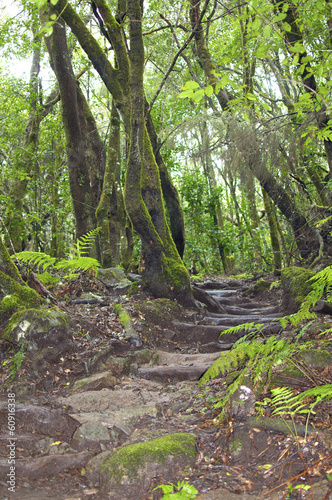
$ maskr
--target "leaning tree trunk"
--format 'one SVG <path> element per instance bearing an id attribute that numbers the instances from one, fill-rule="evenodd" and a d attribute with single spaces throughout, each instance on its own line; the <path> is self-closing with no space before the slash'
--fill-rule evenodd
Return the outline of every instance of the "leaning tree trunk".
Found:
<path id="1" fill-rule="evenodd" d="M 130 20 L 130 57 L 129 59 L 121 25 L 117 22 L 105 0 L 95 0 L 94 4 L 104 22 L 103 27 L 107 40 L 111 42 L 116 56 L 117 66 L 116 71 L 107 58 L 101 46 L 88 30 L 80 17 L 66 0 L 59 0 L 54 8 L 71 28 L 74 34 L 112 95 L 125 126 L 125 131 L 129 140 L 125 192 L 126 209 L 135 229 L 142 240 L 142 253 L 143 257 L 142 268 L 143 282 L 155 296 L 162 297 L 176 298 L 183 303 L 191 303 L 192 298 L 189 275 L 174 244 L 165 216 L 159 171 L 145 125 L 144 114 L 144 96 L 143 81 L 144 55 L 142 35 L 140 0 L 130 0 L 127 4 L 127 15 Z"/>
<path id="2" fill-rule="evenodd" d="M 86 160 L 84 139 L 80 122 L 79 107 L 77 96 L 77 83 L 73 71 L 66 40 L 65 23 L 59 18 L 54 25 L 48 46 L 52 62 L 52 65 L 58 81 L 61 99 L 62 112 L 62 116 L 66 140 L 68 166 L 70 189 L 73 203 L 76 226 L 76 236 L 79 238 L 96 227 L 94 202 L 90 183 L 89 172 Z"/>
<path id="3" fill-rule="evenodd" d="M 134 227 L 142 241 L 142 269 L 143 281 L 155 296 L 160 297 L 175 298 L 184 303 L 191 303 L 192 299 L 189 275 L 183 264 L 170 233 L 164 210 L 159 171 L 145 124 L 144 111 L 144 90 L 143 86 L 144 52 L 141 19 L 141 9 L 139 0 L 128 0 L 127 11 L 130 23 L 130 83 L 131 117 L 130 146 L 127 169 L 125 192 L 126 206 Z"/>
<path id="4" fill-rule="evenodd" d="M 253 174 L 267 193 L 289 222 L 292 228 L 293 232 L 300 254 L 303 259 L 309 259 L 318 255 L 320 247 L 320 243 L 316 231 L 311 228 L 303 214 L 301 214 L 293 201 L 288 194 L 272 175 L 264 165 L 254 159 L 253 161 L 249 160 L 248 165 Z M 216 74 L 217 68 L 205 43 L 204 30 L 201 22 L 197 27 L 197 19 L 200 19 L 199 12 L 201 0 L 190 0 L 191 8 L 190 6 L 189 14 L 191 25 L 195 32 L 194 38 L 198 57 L 209 84 L 213 86 L 217 83 L 217 79 Z M 216 96 L 220 106 L 225 111 L 229 111 L 229 104 L 232 98 L 225 90 L 220 88 Z M 252 152 L 252 157 L 255 157 L 255 153 L 260 151 L 259 147 L 252 144 L 251 148 Z M 329 145 L 325 144 L 328 150 Z"/>

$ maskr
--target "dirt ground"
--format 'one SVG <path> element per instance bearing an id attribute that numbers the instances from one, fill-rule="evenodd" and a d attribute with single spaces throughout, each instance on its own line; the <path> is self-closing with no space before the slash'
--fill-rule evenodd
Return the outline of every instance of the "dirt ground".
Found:
<path id="1" fill-rule="evenodd" d="M 36 368 L 32 353 L 26 354 L 16 376 L 12 381 L 13 365 L 8 361 L 20 350 L 2 341 L 0 354 L 2 391 L 0 413 L 1 432 L 0 449 L 2 457 L 1 474 L 5 471 L 8 438 L 4 415 L 8 393 L 15 393 L 18 405 L 42 408 L 52 413 L 60 410 L 81 424 L 88 421 L 100 421 L 101 415 L 105 426 L 110 418 L 116 429 L 115 449 L 126 443 L 141 439 L 143 435 L 157 435 L 168 432 L 189 432 L 196 436 L 197 447 L 196 464 L 181 475 L 171 479 L 174 484 L 181 479 L 187 481 L 197 489 L 202 499 L 244 499 L 248 498 L 289 499 L 309 498 L 321 500 L 331 498 L 332 471 L 331 402 L 320 403 L 310 421 L 310 430 L 303 435 L 275 428 L 271 423 L 269 408 L 265 408 L 264 422 L 259 420 L 254 410 L 249 418 L 231 412 L 221 421 L 219 417 L 221 410 L 217 404 L 226 392 L 227 378 L 221 375 L 199 388 L 197 380 L 219 355 L 215 339 L 211 342 L 190 341 L 193 327 L 205 322 L 197 317 L 197 312 L 180 308 L 162 309 L 162 316 L 158 316 L 161 304 L 141 291 L 130 297 L 124 292 L 106 288 L 99 280 L 82 278 L 53 292 L 71 315 L 72 347 L 57 360 L 43 361 L 43 366 Z M 85 476 L 85 466 L 87 459 L 105 448 L 77 449 L 78 455 L 71 454 L 69 448 L 60 456 L 67 456 L 68 466 L 53 474 L 46 468 L 46 458 L 51 456 L 50 445 L 65 442 L 69 423 L 58 434 L 44 431 L 40 428 L 29 428 L 28 421 L 17 427 L 16 459 L 24 461 L 44 457 L 45 474 L 35 472 L 21 479 L 17 476 L 16 493 L 10 494 L 5 477 L 0 478 L 0 497 L 24 499 L 101 499 L 99 488 Z M 97 383 L 86 392 L 74 392 L 75 383 L 90 374 L 102 373 L 106 357 L 113 356 L 113 379 L 104 386 Z M 280 305 L 280 293 L 265 293 L 252 298 L 255 308 L 262 302 L 269 308 Z M 129 315 L 135 336 L 129 337 L 115 309 L 115 304 L 121 304 Z M 321 371 L 310 366 L 312 378 L 332 384 L 332 366 Z M 312 327 L 302 338 L 317 343 L 321 338 L 319 328 Z M 103 298 L 95 303 L 78 303 L 84 291 Z M 153 491 L 151 487 L 144 495 L 144 500 L 161 498 L 161 490 Z M 237 293 L 242 297 L 247 296 L 248 283 L 243 281 Z M 117 404 L 110 407 L 107 396 L 117 390 Z M 306 425 L 306 416 L 296 415 L 296 424 Z M 134 406 L 137 413 L 130 421 L 126 419 Z M 152 487 L 161 484 L 162 475 L 156 476 Z M 299 391 L 299 380 L 294 380 L 293 391 Z M 42 449 L 46 437 L 51 440 L 48 448 Z M 318 321 L 332 322 L 330 317 L 321 316 Z M 279 335 L 292 335 L 289 329 Z"/>

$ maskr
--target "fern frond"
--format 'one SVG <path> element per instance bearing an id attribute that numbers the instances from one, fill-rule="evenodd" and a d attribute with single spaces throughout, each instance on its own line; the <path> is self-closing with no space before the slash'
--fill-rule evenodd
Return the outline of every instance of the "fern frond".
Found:
<path id="1" fill-rule="evenodd" d="M 23 251 L 11 256 L 12 259 L 18 258 L 21 262 L 26 263 L 32 266 L 36 266 L 40 267 L 44 271 L 55 263 L 56 259 L 45 253 L 41 252 Z"/>
<path id="2" fill-rule="evenodd" d="M 98 227 L 90 231 L 77 240 L 76 245 L 75 247 L 70 247 L 70 252 L 71 256 L 76 258 L 81 257 L 88 253 L 95 241 L 101 228 L 102 227 Z"/>
<path id="3" fill-rule="evenodd" d="M 251 323 L 245 323 L 229 328 L 225 330 L 220 333 L 220 336 L 227 334 L 235 334 L 243 330 L 250 333 L 248 335 L 257 333 L 264 325 L 262 324 L 257 324 L 253 322 Z M 250 330 L 255 330 L 251 332 L 250 331 Z"/>
<path id="4" fill-rule="evenodd" d="M 89 271 L 96 275 L 98 267 L 101 267 L 100 263 L 95 259 L 90 257 L 82 256 L 69 260 L 63 259 L 58 262 L 55 266 L 56 269 L 66 269 L 72 271 Z"/>

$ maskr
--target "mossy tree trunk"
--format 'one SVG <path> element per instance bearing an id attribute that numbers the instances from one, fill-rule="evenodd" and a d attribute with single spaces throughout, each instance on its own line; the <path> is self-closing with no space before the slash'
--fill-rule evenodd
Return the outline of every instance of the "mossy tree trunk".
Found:
<path id="1" fill-rule="evenodd" d="M 179 195 L 173 183 L 160 151 L 160 144 L 150 112 L 146 118 L 147 129 L 159 171 L 163 195 L 166 205 L 169 217 L 171 234 L 179 254 L 182 259 L 183 257 L 185 246 L 185 237 L 184 218 Z M 148 104 L 146 101 L 146 109 L 148 109 Z"/>
<path id="2" fill-rule="evenodd" d="M 130 145 L 127 166 L 125 193 L 126 206 L 134 227 L 142 239 L 142 271 L 144 283 L 156 297 L 176 298 L 183 303 L 190 303 L 192 299 L 189 275 L 183 264 L 170 233 L 165 216 L 159 172 L 149 136 L 145 125 L 144 108 L 145 103 L 143 82 L 144 60 L 144 52 L 141 17 L 141 6 L 139 0 L 128 0 L 127 5 L 130 28 L 130 89 L 131 111 Z"/>
<path id="3" fill-rule="evenodd" d="M 6 322 L 10 319 L 11 315 L 21 306 L 28 307 L 38 307 L 43 301 L 36 291 L 27 286 L 22 279 L 17 268 L 11 259 L 5 246 L 0 238 L 0 318 L 1 330 L 6 326 Z"/>
<path id="4" fill-rule="evenodd" d="M 271 245 L 273 254 L 273 267 L 274 271 L 279 270 L 282 268 L 281 250 L 279 241 L 278 232 L 277 217 L 275 211 L 275 209 L 272 204 L 271 200 L 264 189 L 262 188 L 263 201 L 265 210 L 267 215 L 270 232 Z"/>
<path id="5" fill-rule="evenodd" d="M 104 267 L 108 267 L 120 265 L 127 270 L 131 262 L 133 249 L 132 226 L 125 209 L 124 199 L 121 182 L 120 145 L 120 117 L 113 102 L 111 114 L 108 150 L 106 166 L 100 200 L 96 212 L 98 226 L 102 228 L 99 236 L 101 256 L 101 262 Z"/>
<path id="6" fill-rule="evenodd" d="M 66 0 L 59 0 L 54 8 L 71 28 L 83 49 L 87 54 L 112 96 L 123 121 L 128 142 L 128 151 L 125 196 L 126 209 L 135 229 L 142 240 L 142 267 L 143 283 L 157 297 L 177 298 L 182 302 L 191 303 L 192 299 L 189 275 L 183 264 L 173 240 L 167 223 L 164 208 L 159 171 L 145 124 L 144 113 L 145 99 L 143 85 L 144 55 L 141 20 L 141 2 L 137 0 L 127 1 L 127 16 L 130 21 L 130 58 L 128 54 L 121 25 L 117 22 L 105 0 L 94 0 L 95 7 L 103 21 L 103 28 L 107 41 L 111 41 L 115 54 L 116 70 L 107 58 L 101 46 L 89 31 L 80 17 Z"/>
<path id="7" fill-rule="evenodd" d="M 58 19 L 58 21 L 54 24 L 52 33 L 47 44 L 52 63 L 52 67 L 55 73 L 58 82 L 61 100 L 62 116 L 66 140 L 67 157 L 70 189 L 73 203 L 76 226 L 76 236 L 79 238 L 96 227 L 94 198 L 92 191 L 90 180 L 90 174 L 87 162 L 85 140 L 83 127 L 84 119 L 84 101 L 81 94 L 73 71 L 66 38 L 65 24 L 62 19 Z"/>

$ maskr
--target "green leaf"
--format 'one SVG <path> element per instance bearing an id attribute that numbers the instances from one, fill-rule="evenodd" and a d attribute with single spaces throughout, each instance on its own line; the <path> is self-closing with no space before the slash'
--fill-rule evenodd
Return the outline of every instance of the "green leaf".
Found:
<path id="1" fill-rule="evenodd" d="M 282 25 L 284 31 L 289 32 L 291 32 L 291 26 L 288 24 L 290 23 L 284 22 Z"/>
<path id="2" fill-rule="evenodd" d="M 182 86 L 182 90 L 186 90 L 198 88 L 200 87 L 198 83 L 195 81 L 187 81 L 183 87 Z"/>
<path id="3" fill-rule="evenodd" d="M 197 102 L 201 100 L 203 98 L 204 94 L 204 89 L 199 89 L 198 91 L 194 92 L 193 97 L 193 99 Z"/>
<path id="4" fill-rule="evenodd" d="M 265 38 L 269 38 L 271 34 L 272 30 L 271 26 L 270 25 L 266 25 L 263 30 L 263 35 Z"/>
<path id="5" fill-rule="evenodd" d="M 211 97 L 211 96 L 213 93 L 213 87 L 212 85 L 208 85 L 204 90 L 205 94 L 209 97 Z"/>

